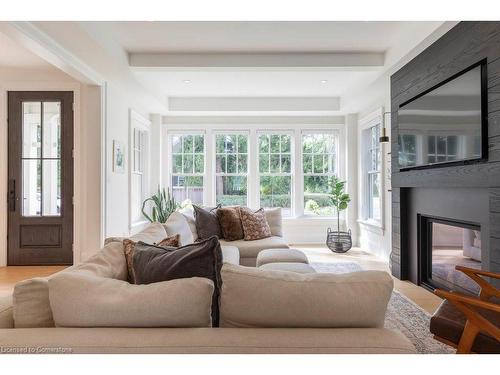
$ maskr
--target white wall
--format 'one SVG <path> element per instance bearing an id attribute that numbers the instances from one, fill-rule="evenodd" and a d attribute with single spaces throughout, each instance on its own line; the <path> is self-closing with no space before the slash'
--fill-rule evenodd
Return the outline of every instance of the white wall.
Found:
<path id="1" fill-rule="evenodd" d="M 134 110 L 145 118 L 149 118 L 150 114 L 154 109 L 144 102 L 144 98 L 140 93 L 132 92 L 125 90 L 117 83 L 108 83 L 107 87 L 106 104 L 106 225 L 106 237 L 113 236 L 128 236 L 131 232 L 129 220 L 129 171 L 130 167 L 129 152 L 130 147 L 129 132 L 129 118 L 130 110 Z M 120 141 L 125 147 L 125 169 L 124 173 L 113 172 L 113 140 Z M 160 147 L 158 138 L 152 139 L 152 150 L 156 150 Z M 160 124 L 156 122 L 151 125 L 155 128 L 155 135 Z M 155 162 L 153 158 L 151 164 L 161 163 L 160 156 Z M 150 192 L 156 189 L 156 185 L 150 184 Z"/>
<path id="2" fill-rule="evenodd" d="M 359 246 L 364 250 L 372 253 L 383 259 L 388 260 L 392 249 L 392 240 L 391 235 L 392 231 L 391 202 L 390 168 L 391 156 L 390 143 L 381 143 L 383 159 L 382 169 L 383 209 L 383 221 L 381 227 L 370 225 L 359 221 Z M 382 108 L 382 112 L 390 111 L 390 82 L 388 76 L 380 93 L 372 99 L 372 105 L 368 107 L 359 114 L 358 121 L 358 127 L 360 126 L 359 121 L 367 116 L 371 113 Z M 383 120 L 385 123 L 387 134 L 391 138 L 390 129 L 390 115 L 383 115 Z M 358 211 L 362 210 L 363 199 L 360 195 L 359 200 L 360 207 Z M 358 158 L 358 171 L 362 170 L 361 163 L 361 158 Z M 361 143 L 358 138 L 358 147 L 362 147 Z M 357 156 L 362 154 L 360 149 Z"/>

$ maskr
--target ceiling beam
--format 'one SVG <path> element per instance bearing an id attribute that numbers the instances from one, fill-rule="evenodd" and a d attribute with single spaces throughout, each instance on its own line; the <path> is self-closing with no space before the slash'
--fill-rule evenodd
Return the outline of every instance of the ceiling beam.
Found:
<path id="1" fill-rule="evenodd" d="M 11 38 L 17 43 L 79 81 L 86 84 L 99 85 L 104 85 L 104 78 L 92 68 L 69 51 L 48 35 L 42 31 L 30 22 L 22 21 L 13 21 L 11 22 L 0 22 L 0 32 L 2 32 Z"/>
<path id="2" fill-rule="evenodd" d="M 340 108 L 340 97 L 168 97 L 168 104 L 169 111 L 264 111 L 338 111 Z"/>
<path id="3" fill-rule="evenodd" d="M 155 70 L 220 69 L 236 69 L 247 70 L 270 69 L 345 69 L 354 68 L 375 69 L 384 66 L 385 52 L 347 52 L 345 53 L 129 53 L 129 64 L 133 69 L 142 70 Z"/>

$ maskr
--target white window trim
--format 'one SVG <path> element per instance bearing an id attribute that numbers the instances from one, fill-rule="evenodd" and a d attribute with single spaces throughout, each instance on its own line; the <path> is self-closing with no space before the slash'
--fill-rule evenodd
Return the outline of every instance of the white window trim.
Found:
<path id="1" fill-rule="evenodd" d="M 359 158 L 358 165 L 358 179 L 359 183 L 358 190 L 359 201 L 358 210 L 358 222 L 361 224 L 370 226 L 384 232 L 385 212 L 385 173 L 384 169 L 385 163 L 384 143 L 380 144 L 380 163 L 381 167 L 380 174 L 380 199 L 381 215 L 380 220 L 368 219 L 368 212 L 367 201 L 368 179 L 367 166 L 365 162 L 364 152 L 367 148 L 365 134 L 365 132 L 374 126 L 379 125 L 381 130 L 384 126 L 384 109 L 381 107 L 366 116 L 359 121 L 358 132 L 359 147 L 358 152 Z"/>
<path id="2" fill-rule="evenodd" d="M 173 193 L 172 181 L 172 177 L 179 174 L 173 174 L 172 151 L 172 139 L 174 136 L 193 135 L 202 135 L 204 140 L 204 173 L 198 173 L 188 174 L 191 176 L 198 176 L 203 177 L 203 200 L 202 204 L 206 206 L 207 198 L 207 175 L 208 171 L 207 152 L 207 136 L 206 131 L 197 129 L 199 130 L 168 130 L 166 136 L 167 142 L 167 146 L 165 151 L 167 171 L 166 176 L 166 181 L 164 181 L 164 185 L 167 186 Z"/>
<path id="3" fill-rule="evenodd" d="M 128 171 L 129 209 L 129 229 L 131 233 L 133 233 L 143 228 L 148 224 L 148 220 L 146 219 L 135 221 L 133 220 L 132 209 L 133 200 L 132 193 L 132 177 L 134 172 L 132 164 L 134 156 L 133 155 L 133 142 L 134 130 L 137 129 L 146 133 L 145 138 L 145 154 L 143 158 L 144 165 L 143 176 L 145 177 L 143 181 L 143 195 L 142 199 L 146 198 L 150 191 L 150 163 L 151 157 L 150 153 L 151 147 L 150 142 L 151 142 L 150 138 L 151 122 L 140 114 L 132 109 L 129 109 L 129 117 L 128 164 L 129 162 Z"/>

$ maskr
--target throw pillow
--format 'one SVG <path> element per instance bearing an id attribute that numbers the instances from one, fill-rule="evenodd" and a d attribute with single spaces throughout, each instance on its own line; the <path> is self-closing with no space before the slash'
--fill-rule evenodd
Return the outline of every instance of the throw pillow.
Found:
<path id="1" fill-rule="evenodd" d="M 128 272 L 128 279 L 130 283 L 135 283 L 135 279 L 133 263 L 134 254 L 137 242 L 133 241 L 129 239 L 125 239 L 123 242 L 124 251 L 126 259 Z M 166 238 L 159 242 L 157 246 L 179 247 L 180 235 L 176 233 L 176 235 Z"/>
<path id="2" fill-rule="evenodd" d="M 221 208 L 217 210 L 217 216 L 219 220 L 223 238 L 228 241 L 240 240 L 244 238 L 244 234 L 240 216 L 239 206 L 235 206 L 233 207 L 227 207 Z"/>
<path id="3" fill-rule="evenodd" d="M 203 208 L 193 205 L 196 223 L 197 235 L 198 233 L 198 239 L 207 239 L 213 236 L 217 236 L 218 238 L 222 238 L 222 234 L 219 222 L 217 215 L 217 210 L 222 206 L 218 205 L 216 208 Z"/>
<path id="4" fill-rule="evenodd" d="M 260 209 L 254 212 L 250 209 L 246 207 L 240 207 L 240 213 L 242 225 L 244 233 L 244 240 L 247 241 L 257 240 L 265 238 L 272 236 L 270 228 L 265 215 L 264 209 Z"/>
<path id="5" fill-rule="evenodd" d="M 180 244 L 181 246 L 189 244 L 194 242 L 194 239 L 186 217 L 180 212 L 173 212 L 168 218 L 166 222 L 163 225 L 168 235 L 171 236 L 175 234 L 180 234 Z"/>
<path id="6" fill-rule="evenodd" d="M 135 246 L 132 265 L 136 284 L 146 284 L 183 278 L 200 277 L 208 278 L 213 281 L 215 288 L 212 303 L 212 322 L 216 327 L 218 323 L 218 309 L 219 293 L 221 285 L 220 272 L 222 265 L 222 251 L 217 237 L 213 236 L 208 239 L 177 248 L 153 246 L 143 243 L 139 243 Z"/>

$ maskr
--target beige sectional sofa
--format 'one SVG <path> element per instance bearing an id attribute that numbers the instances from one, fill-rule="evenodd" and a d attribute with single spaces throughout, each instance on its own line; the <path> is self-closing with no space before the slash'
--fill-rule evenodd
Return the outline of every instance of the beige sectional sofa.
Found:
<path id="1" fill-rule="evenodd" d="M 155 327 L 148 327 L 150 311 L 159 301 L 152 301 L 155 291 L 162 294 L 162 302 L 176 307 L 162 306 L 168 314 L 183 314 L 183 309 L 192 308 L 193 300 L 184 301 L 183 297 L 195 278 L 174 280 L 142 286 L 127 284 L 127 267 L 121 242 L 115 241 L 109 243 L 97 254 L 84 263 L 69 268 L 47 278 L 40 278 L 24 281 L 16 285 L 13 295 L 0 299 L 0 353 L 414 353 L 414 347 L 402 333 L 383 328 L 384 314 L 392 288 L 392 280 L 386 273 L 375 271 L 355 275 L 299 274 L 283 271 L 267 271 L 227 263 L 223 265 L 220 304 L 221 328 L 210 328 L 210 298 L 205 298 L 213 289 L 208 278 L 197 292 L 205 295 L 203 302 L 191 319 L 155 315 Z M 167 234 L 162 225 L 153 225 L 134 237 L 145 242 L 156 242 Z M 173 283 L 184 292 L 177 297 L 171 293 Z M 120 327 L 109 327 L 115 316 L 120 319 Z M 141 287 L 148 287 L 147 293 L 137 293 Z M 77 301 L 79 307 L 65 305 Z M 71 286 L 65 280 L 73 280 Z"/>

